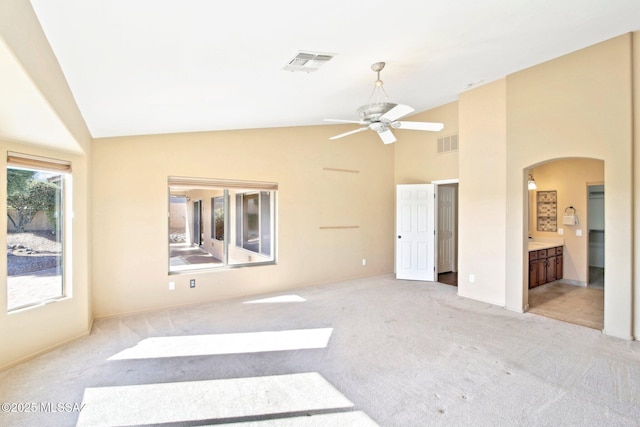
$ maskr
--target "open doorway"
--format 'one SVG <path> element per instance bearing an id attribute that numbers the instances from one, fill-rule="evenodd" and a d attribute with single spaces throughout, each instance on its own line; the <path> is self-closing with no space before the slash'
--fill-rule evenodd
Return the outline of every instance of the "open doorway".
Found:
<path id="1" fill-rule="evenodd" d="M 396 278 L 404 280 L 435 281 L 446 284 L 457 286 L 458 254 L 458 179 L 435 181 L 429 184 L 401 184 L 397 186 L 396 201 L 396 225 L 397 237 L 395 263 Z"/>
<path id="2" fill-rule="evenodd" d="M 458 258 L 458 246 L 457 241 L 458 237 L 458 183 L 456 182 L 437 184 L 437 262 L 438 282 L 447 284 L 457 286 L 458 282 L 457 262 Z"/>
<path id="3" fill-rule="evenodd" d="M 524 171 L 529 181 L 535 181 L 535 186 L 529 186 L 527 199 L 529 204 L 528 241 L 526 258 L 528 262 L 528 312 L 600 330 L 604 328 L 604 289 L 590 286 L 592 279 L 589 273 L 594 262 L 591 258 L 601 256 L 601 268 L 604 273 L 604 161 L 584 158 L 553 159 Z M 599 239 L 590 229 L 602 234 L 601 254 L 592 249 L 592 239 Z M 592 207 L 588 195 L 592 191 L 599 197 Z M 594 210 L 599 210 L 600 218 L 592 218 Z M 590 184 L 597 183 L 601 188 Z"/>
<path id="4" fill-rule="evenodd" d="M 604 289 L 604 274 L 605 258 L 604 245 L 605 233 L 604 206 L 605 190 L 603 184 L 587 184 L 588 200 L 588 269 L 588 287 Z"/>

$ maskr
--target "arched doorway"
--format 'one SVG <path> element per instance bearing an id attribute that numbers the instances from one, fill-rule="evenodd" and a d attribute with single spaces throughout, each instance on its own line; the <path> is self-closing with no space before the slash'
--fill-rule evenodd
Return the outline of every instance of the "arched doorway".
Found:
<path id="1" fill-rule="evenodd" d="M 601 330 L 604 326 L 604 288 L 589 286 L 590 281 L 592 238 L 604 239 L 604 234 L 596 236 L 590 232 L 591 228 L 599 228 L 597 224 L 590 225 L 589 208 L 589 188 L 596 184 L 604 187 L 604 160 L 577 158 L 553 159 L 527 169 L 527 177 L 535 182 L 535 188 L 528 188 L 528 237 L 527 254 L 529 274 L 527 295 L 529 312 Z M 604 232 L 604 220 L 602 220 L 599 233 Z"/>

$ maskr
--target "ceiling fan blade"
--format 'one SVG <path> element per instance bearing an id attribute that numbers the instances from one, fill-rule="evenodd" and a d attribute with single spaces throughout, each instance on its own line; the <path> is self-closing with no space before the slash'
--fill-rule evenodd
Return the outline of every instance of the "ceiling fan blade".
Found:
<path id="1" fill-rule="evenodd" d="M 443 123 L 429 122 L 424 122 L 402 121 L 397 121 L 390 125 L 394 128 L 414 130 L 435 131 L 439 131 L 443 129 L 444 125 Z"/>
<path id="2" fill-rule="evenodd" d="M 392 122 L 414 111 L 414 108 L 410 107 L 410 106 L 398 104 L 380 117 L 380 121 L 385 121 Z"/>
<path id="3" fill-rule="evenodd" d="M 324 121 L 331 122 L 345 123 L 362 124 L 367 124 L 360 121 L 351 120 L 335 119 L 324 119 Z"/>
<path id="4" fill-rule="evenodd" d="M 396 139 L 393 133 L 388 129 L 385 130 L 378 133 L 384 144 L 388 144 L 392 143 L 396 141 Z"/>
<path id="5" fill-rule="evenodd" d="M 337 135 L 334 136 L 329 138 L 330 140 L 334 140 L 340 138 L 353 134 L 370 129 L 367 127 L 363 127 L 354 130 Z"/>

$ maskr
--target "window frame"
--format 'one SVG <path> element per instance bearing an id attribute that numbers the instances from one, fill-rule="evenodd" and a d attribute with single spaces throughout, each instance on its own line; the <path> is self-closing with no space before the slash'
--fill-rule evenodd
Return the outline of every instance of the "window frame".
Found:
<path id="1" fill-rule="evenodd" d="M 169 241 L 168 260 L 168 275 L 208 271 L 222 271 L 234 268 L 260 266 L 277 264 L 277 202 L 278 184 L 273 182 L 253 181 L 243 181 L 222 179 L 169 176 L 167 186 L 169 203 L 178 193 L 191 195 L 195 198 L 208 198 L 211 202 L 206 204 L 203 219 L 211 229 L 204 232 L 207 239 L 203 248 L 205 256 L 215 254 L 215 262 L 204 262 L 201 267 L 194 265 L 177 265 L 181 262 L 176 260 L 174 251 L 172 256 L 172 245 Z M 259 193 L 268 192 L 271 204 L 269 216 L 270 222 L 270 235 L 268 241 L 271 249 L 269 254 L 255 252 L 237 246 L 237 232 L 236 211 L 235 201 L 238 194 L 253 193 Z M 215 211 L 216 201 L 223 203 L 224 229 L 223 239 L 218 241 L 215 229 Z M 172 223 L 171 210 L 169 210 L 168 219 L 169 236 L 171 236 Z M 187 241 L 184 245 L 189 246 L 191 242 Z"/>
<path id="2" fill-rule="evenodd" d="M 56 268 L 60 268 L 60 294 L 52 297 L 47 297 L 23 304 L 10 307 L 10 302 L 8 293 L 5 308 L 8 314 L 29 310 L 72 297 L 72 267 L 71 263 L 72 219 L 72 194 L 73 182 L 71 162 L 64 160 L 8 151 L 5 167 L 5 173 L 8 174 L 9 169 L 23 170 L 53 174 L 52 178 L 59 178 L 59 189 L 56 195 L 56 207 L 55 214 L 57 231 L 56 236 L 61 248 L 60 258 Z M 9 207 L 6 199 L 8 195 L 5 187 L 5 208 L 8 212 Z M 10 276 L 7 269 L 6 284 L 8 290 Z M 7 229 L 5 243 L 7 243 L 8 233 Z M 8 267 L 8 257 L 5 263 Z"/>
<path id="3" fill-rule="evenodd" d="M 236 193 L 236 198 L 240 198 L 240 202 L 236 201 L 236 222 L 240 222 L 241 225 L 235 241 L 237 247 L 256 254 L 269 257 L 273 251 L 270 238 L 265 238 L 264 224 L 265 206 L 264 200 L 268 198 L 269 204 L 265 207 L 268 214 L 269 225 L 271 225 L 271 217 L 274 215 L 270 192 L 260 191 L 251 191 L 247 192 Z M 257 196 L 257 224 L 258 228 L 257 233 L 257 238 L 258 250 L 256 251 L 248 247 L 249 243 L 247 241 L 248 233 L 246 225 L 250 221 L 248 217 L 249 213 L 244 211 L 248 208 L 244 205 L 247 200 L 248 196 Z M 271 227 L 269 227 L 268 236 L 271 236 Z"/>

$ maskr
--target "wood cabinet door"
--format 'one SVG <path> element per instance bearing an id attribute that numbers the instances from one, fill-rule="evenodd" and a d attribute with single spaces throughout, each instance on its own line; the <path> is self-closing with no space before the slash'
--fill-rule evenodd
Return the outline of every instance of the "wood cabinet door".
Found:
<path id="1" fill-rule="evenodd" d="M 547 257 L 546 268 L 546 282 L 544 283 L 555 281 L 556 279 L 556 261 L 557 257 L 556 256 L 552 256 L 548 258 Z"/>
<path id="2" fill-rule="evenodd" d="M 539 285 L 538 270 L 537 262 L 534 260 L 535 261 L 530 261 L 529 266 L 529 289 L 535 288 L 535 287 Z"/>
<path id="3" fill-rule="evenodd" d="M 548 249 L 529 252 L 529 289 L 563 278 L 563 247 L 559 247 Z"/>
<path id="4" fill-rule="evenodd" d="M 538 280 L 537 284 L 540 285 L 545 284 L 547 281 L 547 276 L 546 259 L 539 259 L 534 263 L 536 264 L 536 268 L 538 271 Z"/>
<path id="5" fill-rule="evenodd" d="M 556 280 L 562 279 L 563 277 L 563 257 L 564 256 L 560 255 L 556 257 L 556 269 L 555 267 L 556 273 Z"/>

